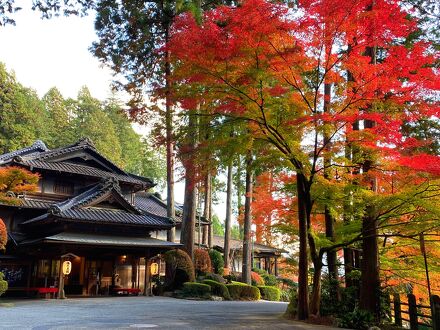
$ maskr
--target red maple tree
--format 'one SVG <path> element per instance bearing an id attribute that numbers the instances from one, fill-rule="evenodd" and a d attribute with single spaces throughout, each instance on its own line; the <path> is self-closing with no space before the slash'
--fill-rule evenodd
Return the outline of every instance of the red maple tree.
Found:
<path id="1" fill-rule="evenodd" d="M 355 175 L 365 163 L 375 161 L 377 168 L 385 164 L 403 165 L 434 172 L 440 160 L 439 156 L 411 155 L 405 154 L 407 143 L 400 130 L 403 123 L 433 116 L 439 117 L 439 105 L 430 97 L 439 87 L 438 72 L 431 66 L 436 56 L 429 52 L 427 44 L 420 42 L 407 47 L 404 42 L 406 37 L 416 29 L 416 22 L 407 19 L 408 13 L 401 8 L 398 1 L 353 0 L 349 1 L 324 0 L 300 1 L 298 11 L 293 14 L 287 6 L 260 0 L 246 0 L 237 7 L 222 6 L 205 14 L 200 24 L 188 13 L 176 21 L 169 47 L 175 66 L 175 96 L 184 108 L 193 108 L 195 104 L 211 104 L 210 115 L 238 118 L 248 123 L 248 132 L 256 138 L 267 141 L 296 173 L 300 252 L 299 257 L 299 299 L 298 318 L 303 319 L 308 317 L 308 248 L 315 271 L 312 303 L 312 313 L 319 309 L 320 277 L 323 254 L 342 245 L 319 247 L 311 231 L 313 209 L 315 201 L 311 191 L 324 169 L 322 158 L 331 159 L 332 178 L 337 167 L 351 168 L 350 174 Z M 375 171 L 371 170 L 360 178 L 368 186 Z M 356 152 L 344 158 L 348 144 Z M 324 95 L 324 85 L 331 86 L 331 93 Z M 421 157 L 427 162 L 423 166 L 416 162 Z M 364 122 L 364 128 L 353 129 Z M 323 112 L 323 104 L 327 104 L 327 110 Z"/>

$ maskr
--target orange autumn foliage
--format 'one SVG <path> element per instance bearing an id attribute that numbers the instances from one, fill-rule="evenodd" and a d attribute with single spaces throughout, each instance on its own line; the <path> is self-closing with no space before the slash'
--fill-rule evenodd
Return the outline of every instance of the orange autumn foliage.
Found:
<path id="1" fill-rule="evenodd" d="M 4 250 L 7 242 L 7 230 L 5 225 L 2 219 L 0 217 L 0 251 Z"/>
<path id="2" fill-rule="evenodd" d="M 0 167 L 0 202 L 7 204 L 16 204 L 20 202 L 15 196 L 26 192 L 31 192 L 36 191 L 39 178 L 39 175 L 22 168 L 13 166 Z"/>

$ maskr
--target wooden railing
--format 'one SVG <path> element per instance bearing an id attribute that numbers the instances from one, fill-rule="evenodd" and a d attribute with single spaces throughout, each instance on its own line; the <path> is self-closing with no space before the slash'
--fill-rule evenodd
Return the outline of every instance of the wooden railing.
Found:
<path id="1" fill-rule="evenodd" d="M 440 298 L 436 295 L 432 295 L 430 301 L 430 305 L 417 304 L 416 297 L 412 294 L 407 294 L 407 302 L 402 302 L 399 295 L 395 294 L 393 298 L 392 311 L 393 309 L 394 322 L 396 325 L 402 327 L 405 320 L 407 327 L 409 324 L 410 330 L 419 330 L 420 326 L 435 330 L 440 330 Z"/>

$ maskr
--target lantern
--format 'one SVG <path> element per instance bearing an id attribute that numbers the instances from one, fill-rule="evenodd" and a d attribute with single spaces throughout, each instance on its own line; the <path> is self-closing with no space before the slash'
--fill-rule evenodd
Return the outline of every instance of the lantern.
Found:
<path id="1" fill-rule="evenodd" d="M 159 271 L 159 267 L 158 263 L 152 263 L 150 267 L 150 271 L 152 275 L 157 275 Z"/>
<path id="2" fill-rule="evenodd" d="M 69 261 L 64 261 L 62 265 L 62 271 L 63 275 L 69 275 L 71 273 L 72 267 L 72 263 Z"/>

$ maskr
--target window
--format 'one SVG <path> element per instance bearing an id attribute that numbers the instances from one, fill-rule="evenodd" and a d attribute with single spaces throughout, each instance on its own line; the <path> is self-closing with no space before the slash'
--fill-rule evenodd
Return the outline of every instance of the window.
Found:
<path id="1" fill-rule="evenodd" d="M 74 191 L 74 187 L 73 183 L 62 181 L 55 181 L 54 186 L 54 193 L 66 195 L 73 195 Z"/>

